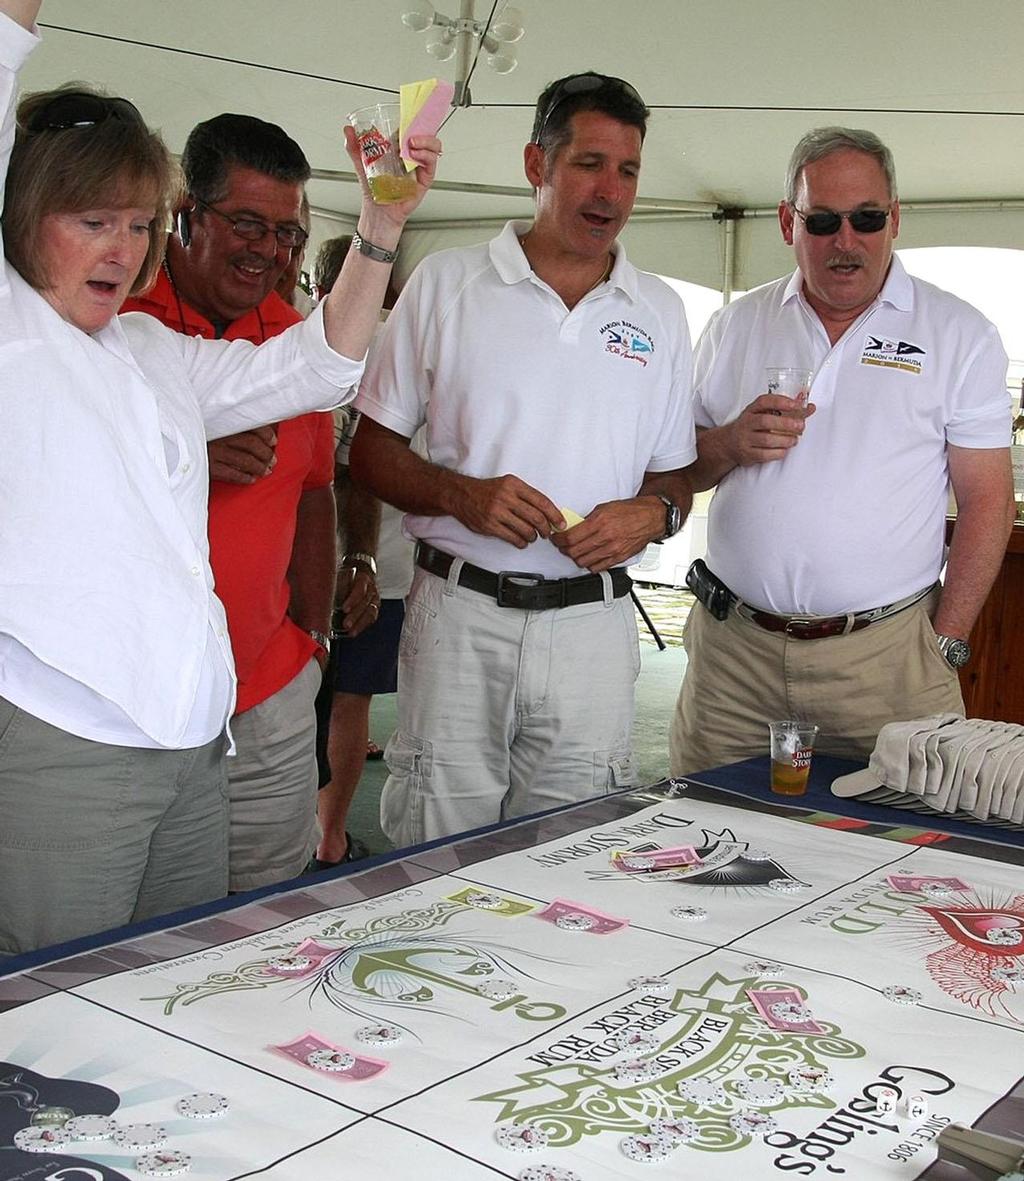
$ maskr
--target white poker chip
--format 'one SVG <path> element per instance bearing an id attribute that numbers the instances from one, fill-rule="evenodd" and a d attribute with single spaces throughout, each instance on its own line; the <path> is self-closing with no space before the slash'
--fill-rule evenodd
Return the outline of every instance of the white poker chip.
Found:
<path id="1" fill-rule="evenodd" d="M 191 1170 L 191 1157 L 186 1153 L 174 1150 L 152 1152 L 139 1157 L 136 1161 L 136 1169 L 144 1175 L 165 1177 L 185 1174 Z"/>
<path id="2" fill-rule="evenodd" d="M 1005 928 L 991 928 L 985 932 L 985 940 L 989 943 L 1001 946 L 1015 946 L 1024 941 L 1024 935 L 1019 929 Z"/>
<path id="3" fill-rule="evenodd" d="M 581 1181 L 579 1175 L 570 1169 L 551 1165 L 539 1165 L 527 1168 L 519 1173 L 519 1181 Z"/>
<path id="4" fill-rule="evenodd" d="M 656 1117 L 650 1124 L 649 1131 L 652 1136 L 664 1137 L 683 1142 L 693 1141 L 698 1134 L 699 1128 L 697 1122 L 685 1116 Z"/>
<path id="5" fill-rule="evenodd" d="M 777 1020 L 789 1023 L 802 1023 L 812 1020 L 812 1012 L 807 1006 L 788 1001 L 774 1002 L 769 1007 L 769 1012 Z"/>
<path id="6" fill-rule="evenodd" d="M 529 1152 L 538 1151 L 548 1146 L 549 1135 L 541 1128 L 526 1124 L 501 1125 L 496 1129 L 495 1137 L 499 1145 L 503 1148 L 518 1152 Z"/>
<path id="7" fill-rule="evenodd" d="M 798 893 L 808 888 L 806 884 L 801 882 L 796 879 L 788 877 L 782 877 L 771 879 L 768 884 L 770 888 L 778 892 L 787 893 Z"/>
<path id="8" fill-rule="evenodd" d="M 773 978 L 781 976 L 783 972 L 782 966 L 776 962 L 768 961 L 754 960 L 743 965 L 743 971 L 751 975 L 766 978 Z"/>
<path id="9" fill-rule="evenodd" d="M 685 1101 L 704 1107 L 714 1106 L 725 1102 L 725 1090 L 720 1084 L 708 1079 L 699 1077 L 684 1080 L 678 1084 L 677 1092 Z"/>
<path id="10" fill-rule="evenodd" d="M 765 861 L 772 860 L 772 854 L 767 850 L 756 848 L 749 848 L 740 854 L 741 858 L 752 861 Z"/>
<path id="11" fill-rule="evenodd" d="M 63 1131 L 67 1138 L 72 1140 L 97 1141 L 111 1139 L 117 1128 L 116 1121 L 106 1116 L 95 1114 L 87 1114 L 72 1118 L 64 1124 Z"/>
<path id="12" fill-rule="evenodd" d="M 403 1038 L 402 1031 L 396 1026 L 388 1024 L 379 1024 L 363 1027 L 356 1031 L 355 1037 L 363 1043 L 378 1045 L 392 1045 L 401 1042 Z"/>
<path id="13" fill-rule="evenodd" d="M 920 892 L 928 897 L 936 899 L 946 898 L 954 892 L 952 887 L 944 883 L 933 883 L 924 883 L 920 888 Z"/>
<path id="14" fill-rule="evenodd" d="M 776 1079 L 743 1078 L 736 1082 L 736 1092 L 745 1101 L 759 1107 L 770 1106 L 778 1103 L 785 1098 L 785 1089 L 782 1083 Z"/>
<path id="15" fill-rule="evenodd" d="M 338 1051 L 327 1048 L 320 1048 L 311 1052 L 306 1058 L 307 1064 L 316 1069 L 328 1072 L 343 1072 L 351 1069 L 355 1064 L 356 1060 L 353 1054 L 343 1051 Z"/>
<path id="16" fill-rule="evenodd" d="M 631 870 L 648 870 L 656 868 L 657 862 L 652 858 L 641 855 L 627 855 L 620 858 L 620 864 L 624 867 Z"/>
<path id="17" fill-rule="evenodd" d="M 74 1118 L 74 1111 L 69 1108 L 60 1106 L 44 1106 L 34 1112 L 30 1121 L 32 1126 L 59 1128 L 63 1127 L 70 1119 Z"/>
<path id="18" fill-rule="evenodd" d="M 672 917 L 687 922 L 698 922 L 706 920 L 708 916 L 707 910 L 699 906 L 678 906 L 671 909 L 670 913 Z"/>
<path id="19" fill-rule="evenodd" d="M 632 1160 L 649 1163 L 654 1163 L 664 1159 L 674 1153 L 682 1141 L 678 1139 L 649 1133 L 637 1133 L 626 1137 L 620 1143 L 620 1150 Z"/>
<path id="20" fill-rule="evenodd" d="M 659 1072 L 657 1064 L 647 1059 L 639 1058 L 624 1061 L 613 1066 L 613 1073 L 617 1081 L 624 1082 L 645 1082 L 653 1078 Z"/>
<path id="21" fill-rule="evenodd" d="M 314 961 L 305 955 L 285 955 L 275 957 L 267 961 L 267 967 L 280 972 L 297 973 L 305 971 L 311 967 Z"/>
<path id="22" fill-rule="evenodd" d="M 666 994 L 672 989 L 672 984 L 668 978 L 658 975 L 632 977 L 628 982 L 630 988 L 658 995 Z"/>
<path id="23" fill-rule="evenodd" d="M 476 986 L 476 990 L 480 995 L 493 1000 L 505 1000 L 515 995 L 520 991 L 518 986 L 512 981 L 499 978 L 483 980 Z"/>
<path id="24" fill-rule="evenodd" d="M 60 1150 L 68 1146 L 69 1141 L 62 1128 L 31 1126 L 17 1130 L 14 1135 L 14 1146 L 25 1153 L 47 1153 Z"/>
<path id="25" fill-rule="evenodd" d="M 493 910 L 502 908 L 506 902 L 502 897 L 495 894 L 478 891 L 473 891 L 465 894 L 465 902 L 470 905 L 477 908 Z"/>
<path id="26" fill-rule="evenodd" d="M 758 1111 L 751 1110 L 734 1114 L 729 1119 L 730 1126 L 741 1135 L 752 1137 L 766 1135 L 776 1130 L 778 1125 L 774 1117 Z"/>
<path id="27" fill-rule="evenodd" d="M 559 928 L 569 930 L 590 930 L 595 924 L 595 920 L 590 916 L 582 913 L 574 912 L 570 912 L 556 917 L 555 923 Z"/>
<path id="28" fill-rule="evenodd" d="M 829 1090 L 834 1084 L 834 1078 L 830 1071 L 823 1067 L 808 1064 L 791 1070 L 788 1075 L 788 1081 L 795 1090 L 804 1092 Z"/>
<path id="29" fill-rule="evenodd" d="M 228 1100 L 225 1096 L 214 1093 L 192 1093 L 179 1099 L 175 1105 L 178 1113 L 191 1119 L 202 1120 L 214 1119 L 223 1116 L 227 1111 L 230 1105 Z"/>
<path id="30" fill-rule="evenodd" d="M 881 991 L 884 997 L 894 1003 L 907 1006 L 917 1005 L 921 999 L 921 994 L 918 990 L 902 985 L 896 984 L 887 986 Z"/>
<path id="31" fill-rule="evenodd" d="M 628 1027 L 616 1032 L 611 1039 L 620 1050 L 629 1050 L 636 1054 L 650 1053 L 658 1049 L 660 1045 L 660 1041 L 657 1035 L 652 1032 Z"/>
<path id="32" fill-rule="evenodd" d="M 1012 983 L 1020 982 L 1024 981 L 1024 967 L 1020 966 L 1001 966 L 993 969 L 991 974 L 994 978 L 1005 982 Z"/>
<path id="33" fill-rule="evenodd" d="M 156 1149 L 161 1148 L 166 1144 L 168 1135 L 166 1130 L 163 1126 L 151 1123 L 140 1123 L 118 1127 L 114 1132 L 112 1138 L 114 1142 L 121 1147 L 136 1149 Z"/>

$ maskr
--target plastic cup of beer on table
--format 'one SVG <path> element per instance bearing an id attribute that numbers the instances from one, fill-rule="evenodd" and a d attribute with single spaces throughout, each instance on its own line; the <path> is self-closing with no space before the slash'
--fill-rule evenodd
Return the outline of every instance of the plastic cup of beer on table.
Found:
<path id="1" fill-rule="evenodd" d="M 769 723 L 771 759 L 771 789 L 773 793 L 788 796 L 800 796 L 806 792 L 814 744 L 819 726 L 802 721 L 789 719 Z"/>
<path id="2" fill-rule="evenodd" d="M 417 186 L 415 172 L 409 172 L 399 154 L 400 107 L 396 102 L 365 107 L 351 113 L 348 119 L 355 130 L 372 199 L 379 204 L 389 204 L 407 200 L 415 195 Z"/>
<path id="3" fill-rule="evenodd" d="M 802 408 L 808 404 L 813 371 L 807 368 L 793 367 L 769 367 L 765 370 L 767 382 L 767 392 L 771 394 L 780 394 L 794 399 Z"/>

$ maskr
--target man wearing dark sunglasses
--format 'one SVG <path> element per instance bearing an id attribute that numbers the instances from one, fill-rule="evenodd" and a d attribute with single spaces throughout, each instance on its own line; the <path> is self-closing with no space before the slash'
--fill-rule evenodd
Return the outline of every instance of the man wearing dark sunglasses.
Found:
<path id="1" fill-rule="evenodd" d="M 228 760 L 230 809 L 229 882 L 232 892 L 272 884 L 302 873 L 315 847 L 317 786 L 315 698 L 327 658 L 335 575 L 335 515 L 333 495 L 333 429 L 331 413 L 314 413 L 210 443 L 209 553 L 220 597 L 225 605 L 238 679 L 238 696 L 231 726 L 238 753 Z M 311 172 L 301 148 L 279 126 L 245 115 L 223 114 L 195 126 L 181 156 L 187 192 L 168 246 L 165 266 L 152 290 L 123 308 L 144 311 L 184 334 L 261 343 L 302 318 L 273 290 L 293 256 L 307 241 L 303 210 L 304 186 Z"/>
<path id="2" fill-rule="evenodd" d="M 382 799 L 382 827 L 394 842 L 406 845 L 576 800 L 630 783 L 633 689 L 640 658 L 626 565 L 648 542 L 677 531 L 691 498 L 680 469 L 695 456 L 690 406 L 688 334 L 681 304 L 662 282 L 631 267 L 617 239 L 635 203 L 648 110 L 634 88 L 620 79 L 586 71 L 558 80 L 541 94 L 523 164 L 537 204 L 533 221 L 512 222 L 490 243 L 431 256 L 413 274 L 388 322 L 379 354 L 357 404 L 363 414 L 351 453 L 352 477 L 406 512 L 406 529 L 419 543 L 399 662 L 398 730 L 385 752 L 390 774 Z M 424 422 L 430 463 L 410 451 L 409 439 Z"/>
<path id="3" fill-rule="evenodd" d="M 768 721 L 795 716 L 819 724 L 818 751 L 866 760 L 884 723 L 963 709 L 957 671 L 971 656 L 967 639 L 1002 560 L 1013 514 L 1006 356 L 994 327 L 967 303 L 908 275 L 892 251 L 901 218 L 892 155 L 871 132 L 832 127 L 809 132 L 792 153 L 779 219 L 784 241 L 795 249 L 796 273 L 752 292 L 715 315 L 698 344 L 695 365 L 699 459 L 691 470 L 695 488 L 717 487 L 709 519 L 707 562 L 690 572 L 700 603 L 691 613 L 685 639 L 689 662 L 670 736 L 672 771 L 683 775 L 766 752 Z M 813 372 L 809 404 L 767 390 L 765 369 L 796 366 Z M 942 584 L 947 493 L 957 496 L 958 517 Z"/>

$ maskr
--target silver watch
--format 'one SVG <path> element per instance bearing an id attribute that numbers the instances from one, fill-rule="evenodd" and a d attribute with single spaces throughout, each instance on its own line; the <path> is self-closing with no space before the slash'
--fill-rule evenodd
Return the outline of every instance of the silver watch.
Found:
<path id="1" fill-rule="evenodd" d="M 662 494 L 656 494 L 666 507 L 665 530 L 662 540 L 668 539 L 678 533 L 682 525 L 682 513 L 678 506 L 668 497 Z"/>
<path id="2" fill-rule="evenodd" d="M 937 638 L 939 649 L 948 664 L 955 669 L 959 669 L 965 666 L 971 658 L 972 651 L 968 642 L 955 637 L 938 634 Z"/>
<path id="3" fill-rule="evenodd" d="M 384 263 L 391 264 L 395 262 L 398 256 L 397 248 L 393 250 L 378 246 L 364 239 L 359 232 L 355 231 L 352 236 L 351 247 L 370 259 Z"/>
<path id="4" fill-rule="evenodd" d="M 318 629 L 310 628 L 306 632 L 322 650 L 329 656 L 331 649 L 331 637 Z"/>

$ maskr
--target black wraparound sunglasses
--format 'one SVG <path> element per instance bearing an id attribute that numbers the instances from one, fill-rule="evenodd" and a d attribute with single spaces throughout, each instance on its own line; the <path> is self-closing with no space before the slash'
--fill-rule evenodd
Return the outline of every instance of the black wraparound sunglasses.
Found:
<path id="1" fill-rule="evenodd" d="M 844 219 L 848 221 L 852 229 L 857 233 L 877 233 L 883 229 L 891 213 L 891 209 L 881 209 L 869 208 L 843 212 L 835 211 L 825 211 L 806 213 L 794 206 L 790 207 L 802 219 L 808 233 L 813 236 L 829 236 L 838 233 Z"/>
<path id="2" fill-rule="evenodd" d="M 645 107 L 643 100 L 635 88 L 627 82 L 617 77 L 591 73 L 570 76 L 560 82 L 551 95 L 544 110 L 535 123 L 534 133 L 531 142 L 540 144 L 547 125 L 554 111 L 566 100 L 579 95 L 592 93 L 607 87 L 616 87 L 641 106 Z"/>
<path id="3" fill-rule="evenodd" d="M 123 98 L 109 97 L 78 91 L 68 91 L 58 95 L 32 112 L 25 125 L 27 131 L 34 134 L 46 131 L 59 131 L 75 128 L 93 127 L 110 119 L 129 124 L 143 124 L 142 116 L 134 104 Z"/>

